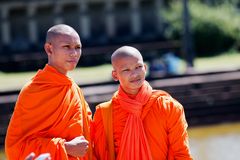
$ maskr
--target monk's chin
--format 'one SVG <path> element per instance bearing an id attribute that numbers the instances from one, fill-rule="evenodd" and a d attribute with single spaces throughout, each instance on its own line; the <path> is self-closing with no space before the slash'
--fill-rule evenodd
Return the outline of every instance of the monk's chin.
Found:
<path id="1" fill-rule="evenodd" d="M 71 66 L 70 68 L 69 66 L 67 70 L 69 71 L 73 71 L 76 67 L 77 66 Z"/>
<path id="2" fill-rule="evenodd" d="M 68 70 L 72 70 L 76 68 L 77 64 L 76 63 L 72 64 L 74 63 L 70 64 L 69 64 L 68 68 L 70 69 Z"/>
<path id="3" fill-rule="evenodd" d="M 140 83 L 133 83 L 131 86 L 131 88 L 136 89 L 140 89 L 142 87 L 143 83 L 139 82 Z"/>

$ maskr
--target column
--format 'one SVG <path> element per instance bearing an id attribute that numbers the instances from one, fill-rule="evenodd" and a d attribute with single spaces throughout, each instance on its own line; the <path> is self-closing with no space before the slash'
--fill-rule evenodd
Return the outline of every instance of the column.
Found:
<path id="1" fill-rule="evenodd" d="M 86 0 L 80 0 L 79 6 L 80 18 L 80 28 L 81 38 L 82 36 L 85 40 L 86 39 L 90 38 L 91 34 L 90 29 L 90 24 L 88 12 L 88 8 Z"/>
<path id="2" fill-rule="evenodd" d="M 9 6 L 7 5 L 2 5 L 1 8 L 1 19 L 2 23 L 0 24 L 2 24 L 1 28 L 2 36 L 2 41 L 3 45 L 7 45 L 6 46 L 10 44 L 11 39 L 10 34 L 10 24 L 8 20 L 9 12 Z"/>
<path id="3" fill-rule="evenodd" d="M 131 24 L 132 34 L 136 36 L 140 34 L 141 30 L 140 14 L 139 11 L 139 0 L 132 0 L 130 4 L 131 6 Z"/>
<path id="4" fill-rule="evenodd" d="M 37 28 L 35 16 L 36 12 L 36 6 L 34 2 L 33 2 L 29 4 L 27 10 L 28 17 L 29 21 L 28 20 L 29 39 L 31 44 L 36 44 L 38 40 L 37 33 Z"/>
<path id="5" fill-rule="evenodd" d="M 156 17 L 155 15 L 156 19 L 156 23 L 157 27 L 156 28 L 158 33 L 162 33 L 163 29 L 163 25 L 162 21 L 163 19 L 161 15 L 161 11 L 163 6 L 162 7 L 163 3 L 162 0 L 155 0 L 155 11 Z"/>
<path id="6" fill-rule="evenodd" d="M 115 36 L 115 32 L 116 30 L 114 13 L 113 9 L 114 11 L 114 4 L 112 0 L 106 0 L 105 6 L 106 22 L 106 31 L 108 35 L 109 38 L 111 38 Z"/>
<path id="7" fill-rule="evenodd" d="M 193 40 L 191 30 L 191 20 L 189 10 L 189 0 L 182 0 L 183 10 L 183 49 L 186 59 L 187 67 L 187 71 L 185 72 L 191 72 L 193 71 L 194 63 L 195 54 L 193 48 Z"/>
<path id="8" fill-rule="evenodd" d="M 55 17 L 54 20 L 54 24 L 59 24 L 63 23 L 63 20 L 61 16 L 62 11 L 62 7 L 60 3 L 56 2 L 55 1 L 54 7 L 55 5 L 54 9 L 54 13 Z"/>

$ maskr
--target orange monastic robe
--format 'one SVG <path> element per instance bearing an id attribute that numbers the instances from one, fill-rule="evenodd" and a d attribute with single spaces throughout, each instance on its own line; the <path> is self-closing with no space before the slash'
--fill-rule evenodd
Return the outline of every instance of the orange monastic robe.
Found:
<path id="1" fill-rule="evenodd" d="M 53 67 L 46 65 L 43 70 L 39 70 L 37 74 L 33 77 L 32 81 L 23 87 L 16 103 L 15 109 L 10 122 L 6 136 L 5 147 L 7 158 L 10 160 L 24 159 L 30 152 L 34 152 L 37 155 L 48 152 L 50 153 L 53 160 L 82 159 L 86 160 L 91 158 L 91 145 L 90 145 L 89 153 L 83 158 L 74 158 L 67 155 L 63 142 L 71 140 L 76 137 L 83 135 L 86 139 L 90 141 L 90 130 L 89 128 L 91 120 L 91 112 L 83 96 L 83 94 L 79 87 L 68 77 L 57 72 Z"/>
<path id="2" fill-rule="evenodd" d="M 187 123 L 185 119 L 184 111 L 182 105 L 175 100 L 170 95 L 163 91 L 159 91 L 153 90 L 151 95 L 147 103 L 143 106 L 141 116 L 142 121 L 148 145 L 150 149 L 151 155 L 152 160 L 191 160 L 190 152 L 188 146 Z M 122 107 L 120 102 L 118 98 L 119 91 L 116 92 L 111 101 L 98 105 L 94 117 L 94 154 L 96 159 L 101 160 L 111 160 L 118 159 L 118 156 L 123 133 L 126 126 L 125 125 L 128 117 L 130 113 Z M 132 139 L 132 143 L 134 143 L 135 139 Z M 127 151 L 127 146 L 125 147 L 125 151 Z M 140 153 L 135 152 L 136 154 Z"/>

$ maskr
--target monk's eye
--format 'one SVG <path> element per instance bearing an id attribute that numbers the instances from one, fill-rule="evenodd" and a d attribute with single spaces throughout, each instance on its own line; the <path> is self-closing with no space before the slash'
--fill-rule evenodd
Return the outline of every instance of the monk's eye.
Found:
<path id="1" fill-rule="evenodd" d="M 140 65 L 136 67 L 136 69 L 140 69 L 144 66 Z"/>
<path id="2" fill-rule="evenodd" d="M 76 46 L 75 49 L 80 50 L 82 48 L 80 46 Z"/>
<path id="3" fill-rule="evenodd" d="M 63 48 L 66 49 L 70 49 L 72 47 L 69 45 L 64 45 Z"/>
<path id="4" fill-rule="evenodd" d="M 126 72 L 130 71 L 130 69 L 123 69 L 122 72 Z"/>

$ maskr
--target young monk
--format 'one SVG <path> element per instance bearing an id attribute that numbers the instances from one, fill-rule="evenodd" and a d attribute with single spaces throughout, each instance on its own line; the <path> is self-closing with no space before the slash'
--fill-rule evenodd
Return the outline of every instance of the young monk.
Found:
<path id="1" fill-rule="evenodd" d="M 140 53 L 137 49 L 129 46 L 123 46 L 115 51 L 112 55 L 111 60 L 113 68 L 112 75 L 113 79 L 120 82 L 119 88 L 110 101 L 101 104 L 96 107 L 96 111 L 94 115 L 94 152 L 96 159 L 103 160 L 177 160 L 191 160 L 191 158 L 188 144 L 187 125 L 182 105 L 165 92 L 160 90 L 153 90 L 147 81 L 145 81 L 146 71 L 146 66 Z"/>
<path id="2" fill-rule="evenodd" d="M 71 27 L 67 25 L 61 24 L 52 27 L 48 30 L 44 47 L 48 57 L 48 62 L 43 70 L 39 70 L 29 83 L 24 86 L 19 95 L 8 129 L 6 137 L 5 146 L 6 153 L 8 160 L 25 159 L 32 151 L 37 158 L 42 153 L 49 153 L 52 160 L 82 159 L 86 160 L 91 158 L 92 152 L 90 143 L 90 132 L 89 128 L 91 119 L 91 112 L 85 100 L 82 92 L 76 83 L 74 83 L 72 79 L 67 76 L 67 73 L 75 68 L 80 58 L 82 46 L 78 33 Z"/>

